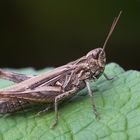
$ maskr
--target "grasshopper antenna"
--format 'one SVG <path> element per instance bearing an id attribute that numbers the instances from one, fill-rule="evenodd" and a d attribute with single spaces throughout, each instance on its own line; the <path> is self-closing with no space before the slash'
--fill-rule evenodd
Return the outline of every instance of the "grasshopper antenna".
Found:
<path id="1" fill-rule="evenodd" d="M 115 27 L 121 15 L 122 11 L 120 11 L 118 16 L 114 18 L 114 19 L 109 32 L 103 45 L 102 50 L 103 51 L 104 51 L 107 43 L 114 30 Z"/>

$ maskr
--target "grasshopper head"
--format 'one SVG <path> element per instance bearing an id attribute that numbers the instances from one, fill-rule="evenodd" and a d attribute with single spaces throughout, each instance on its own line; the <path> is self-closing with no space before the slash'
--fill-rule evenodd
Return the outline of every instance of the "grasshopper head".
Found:
<path id="1" fill-rule="evenodd" d="M 96 48 L 98 49 L 95 49 L 89 52 L 86 56 L 88 65 L 91 72 L 91 76 L 92 75 L 97 78 L 103 73 L 105 67 L 106 61 L 105 51 L 101 48 Z"/>
<path id="2" fill-rule="evenodd" d="M 95 49 L 89 52 L 86 56 L 88 60 L 89 65 L 97 65 L 101 68 L 105 68 L 104 67 L 106 63 L 106 57 L 105 52 L 102 48 L 99 48 Z"/>

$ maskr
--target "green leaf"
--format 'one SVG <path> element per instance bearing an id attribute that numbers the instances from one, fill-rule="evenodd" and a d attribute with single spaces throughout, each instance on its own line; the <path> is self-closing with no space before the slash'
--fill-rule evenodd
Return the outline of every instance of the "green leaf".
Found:
<path id="1" fill-rule="evenodd" d="M 50 129 L 50 126 L 54 120 L 54 111 L 51 111 L 39 117 L 35 116 L 37 110 L 31 110 L 23 112 L 18 112 L 13 115 L 1 115 L 0 120 L 0 140 L 54 140 L 86 140 L 119 140 L 117 139 L 124 140 L 130 139 L 133 140 L 140 139 L 140 72 L 129 70 L 131 71 L 124 71 L 121 67 L 114 63 L 106 65 L 105 73 L 111 77 L 115 77 L 112 81 L 107 81 L 103 76 L 95 82 L 91 82 L 91 86 L 94 91 L 94 99 L 96 104 L 97 110 L 100 115 L 100 119 L 98 120 L 95 118 L 90 101 L 88 96 L 77 96 L 69 102 L 64 104 L 59 107 L 59 122 L 55 129 Z M 28 68 L 19 70 L 20 72 L 25 73 L 30 73 L 36 74 L 37 72 L 32 69 Z M 3 87 L 10 85 L 12 83 L 5 80 L 0 80 L 0 86 Z M 85 89 L 77 93 L 83 95 L 87 94 L 87 90 Z M 48 69 L 41 71 L 40 72 L 46 71 Z"/>

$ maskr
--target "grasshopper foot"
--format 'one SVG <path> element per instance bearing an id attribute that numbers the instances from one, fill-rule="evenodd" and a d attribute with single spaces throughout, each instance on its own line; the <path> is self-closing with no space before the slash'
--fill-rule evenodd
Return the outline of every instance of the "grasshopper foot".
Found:
<path id="1" fill-rule="evenodd" d="M 94 111 L 96 119 L 99 120 L 100 120 L 100 114 L 96 111 L 95 113 Z"/>
<path id="2" fill-rule="evenodd" d="M 98 119 L 100 119 L 100 115 L 97 110 L 95 104 L 93 106 L 93 112 L 95 115 L 96 119 L 100 120 Z"/>
<path id="3" fill-rule="evenodd" d="M 115 78 L 113 77 L 108 77 L 108 74 L 107 76 L 104 72 L 103 74 L 106 80 L 113 80 Z"/>
<path id="4" fill-rule="evenodd" d="M 58 120 L 54 120 L 56 121 L 49 127 L 52 129 L 54 129 L 58 122 Z"/>

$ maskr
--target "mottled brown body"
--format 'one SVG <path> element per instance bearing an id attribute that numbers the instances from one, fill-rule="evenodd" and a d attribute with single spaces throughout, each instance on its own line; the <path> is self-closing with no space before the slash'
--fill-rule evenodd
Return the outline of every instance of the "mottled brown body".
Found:
<path id="1" fill-rule="evenodd" d="M 36 76 L 19 74 L 3 70 L 0 70 L 0 77 L 6 79 L 11 80 L 16 83 L 17 84 L 15 84 L 11 86 L 0 90 L 0 113 L 14 112 L 15 111 L 23 107 L 27 104 L 34 103 L 44 103 L 53 106 L 54 103 L 55 109 L 55 115 L 56 113 L 55 123 L 52 125 L 54 126 L 56 125 L 58 118 L 58 103 L 63 100 L 71 97 L 78 91 L 84 88 L 85 87 L 87 87 L 89 95 L 92 97 L 92 93 L 91 89 L 89 84 L 90 80 L 96 80 L 103 74 L 104 74 L 106 79 L 108 79 L 104 73 L 104 70 L 106 62 L 106 58 L 104 49 L 109 38 L 113 31 L 120 16 L 121 12 L 120 12 L 119 16 L 114 20 L 109 33 L 102 48 L 98 48 L 91 51 L 81 58 L 67 64 L 63 66 L 57 68 L 47 73 L 45 73 Z M 93 109 L 96 115 L 97 115 L 96 108 L 92 98 L 92 101 Z M 47 107 L 45 111 L 48 110 Z"/>

